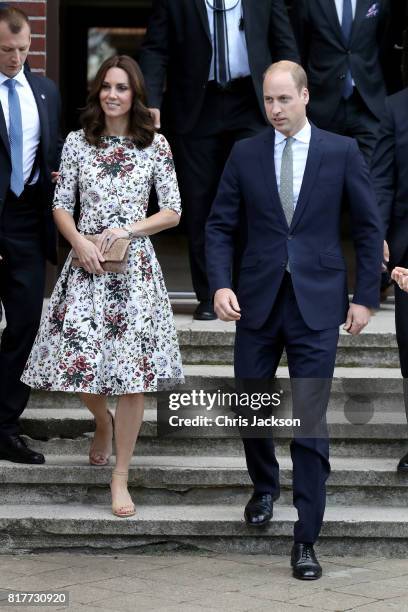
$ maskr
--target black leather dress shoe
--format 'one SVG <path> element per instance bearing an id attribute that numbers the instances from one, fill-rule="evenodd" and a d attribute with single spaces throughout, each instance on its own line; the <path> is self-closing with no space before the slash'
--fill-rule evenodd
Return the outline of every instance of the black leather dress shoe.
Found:
<path id="1" fill-rule="evenodd" d="M 295 543 L 292 549 L 291 558 L 291 563 L 293 570 L 293 576 L 301 580 L 314 580 L 320 578 L 322 575 L 322 569 L 316 557 L 313 546 L 313 544 Z"/>
<path id="2" fill-rule="evenodd" d="M 407 454 L 403 456 L 399 463 L 397 467 L 397 471 L 401 473 L 408 473 L 408 452 Z"/>
<path id="3" fill-rule="evenodd" d="M 245 508 L 244 515 L 246 523 L 252 526 L 261 526 L 267 524 L 271 519 L 273 515 L 273 498 L 271 494 L 254 494 L 249 501 Z"/>
<path id="4" fill-rule="evenodd" d="M 215 314 L 212 302 L 208 300 L 204 301 L 200 301 L 192 317 L 196 320 L 203 320 L 205 321 L 217 319 L 217 315 Z"/>
<path id="5" fill-rule="evenodd" d="M 23 438 L 17 435 L 13 435 L 1 440 L 0 447 L 0 460 L 6 460 L 18 463 L 35 464 L 42 464 L 46 462 L 43 454 L 34 451 L 29 448 Z"/>

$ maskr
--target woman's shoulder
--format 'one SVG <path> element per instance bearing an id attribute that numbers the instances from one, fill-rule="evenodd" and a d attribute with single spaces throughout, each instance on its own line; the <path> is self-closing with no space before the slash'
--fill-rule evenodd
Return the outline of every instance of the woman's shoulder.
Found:
<path id="1" fill-rule="evenodd" d="M 84 130 L 82 129 L 81 129 L 69 132 L 66 138 L 65 143 L 67 143 L 75 146 L 82 145 L 86 144 L 87 142 L 85 138 Z"/>
<path id="2" fill-rule="evenodd" d="M 156 132 L 151 146 L 152 146 L 155 152 L 164 152 L 168 153 L 170 150 L 170 146 L 168 141 L 164 135 Z"/>

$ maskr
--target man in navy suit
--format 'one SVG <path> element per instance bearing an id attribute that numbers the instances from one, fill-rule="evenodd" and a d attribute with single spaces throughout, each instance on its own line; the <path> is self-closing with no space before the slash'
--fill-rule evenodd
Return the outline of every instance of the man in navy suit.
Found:
<path id="1" fill-rule="evenodd" d="M 340 323 L 350 334 L 358 334 L 368 323 L 372 309 L 378 306 L 382 250 L 382 237 L 379 215 L 367 168 L 355 140 L 319 129 L 307 122 L 306 109 L 309 98 L 306 75 L 302 67 L 292 62 L 277 62 L 267 70 L 264 81 L 264 100 L 266 112 L 272 127 L 262 134 L 235 144 L 226 166 L 207 225 L 207 250 L 208 272 L 217 315 L 224 321 L 236 321 L 235 375 L 238 380 L 265 380 L 273 378 L 285 347 L 291 379 L 326 379 L 320 400 L 325 415 L 331 378 L 333 374 Z M 325 506 L 325 483 L 330 472 L 328 440 L 326 434 L 318 437 L 296 437 L 292 442 L 294 504 L 298 512 L 291 559 L 294 576 L 300 579 L 316 579 L 322 575 L 313 547 L 321 528 Z M 279 474 L 272 439 L 268 437 L 243 438 L 249 474 L 254 484 L 254 493 L 245 510 L 247 524 L 258 526 L 267 523 L 272 516 L 273 502 L 279 495 Z M 356 254 L 357 277 L 352 304 L 348 303 L 346 267 L 340 244 L 340 215 L 344 193 L 349 203 Z M 239 222 L 244 217 L 247 223 L 247 245 L 242 257 L 236 292 L 231 286 L 231 264 L 234 254 L 233 236 Z M 306 406 L 309 412 L 317 409 L 315 401 Z"/>
<path id="2" fill-rule="evenodd" d="M 383 223 L 384 249 L 384 259 L 389 262 L 390 271 L 397 265 L 397 270 L 406 269 L 408 265 L 408 103 L 408 88 L 405 89 L 387 98 L 380 128 L 378 141 L 374 151 L 371 170 L 374 185 L 377 195 L 380 212 Z M 401 372 L 404 379 L 404 398 L 406 414 L 408 419 L 408 295 L 406 291 L 406 278 L 404 274 L 397 274 L 394 271 L 393 276 L 399 283 L 395 288 L 395 315 L 396 335 L 399 352 Z M 408 452 L 399 461 L 397 468 L 399 472 L 408 473 Z"/>
<path id="3" fill-rule="evenodd" d="M 30 46 L 31 38 L 29 22 L 25 13 L 17 8 L 2 5 L 0 9 L 0 272 L 0 299 L 4 308 L 7 325 L 1 337 L 0 354 L 0 458 L 23 463 L 44 463 L 44 456 L 28 448 L 20 434 L 19 419 L 28 401 L 29 388 L 19 381 L 37 331 L 41 315 L 44 291 L 46 258 L 56 264 L 55 230 L 52 222 L 51 207 L 53 188 L 52 172 L 57 170 L 61 143 L 59 136 L 60 97 L 54 83 L 23 68 Z"/>

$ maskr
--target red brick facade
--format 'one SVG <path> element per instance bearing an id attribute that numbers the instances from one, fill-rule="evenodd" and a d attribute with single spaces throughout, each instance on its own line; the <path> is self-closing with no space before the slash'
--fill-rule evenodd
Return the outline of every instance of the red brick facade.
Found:
<path id="1" fill-rule="evenodd" d="M 27 0 L 23 1 L 15 0 L 7 0 L 9 4 L 14 4 L 19 8 L 26 12 L 30 19 L 32 34 L 32 43 L 29 58 L 30 67 L 33 72 L 37 72 L 41 74 L 45 74 L 46 68 L 46 20 L 47 0 Z"/>

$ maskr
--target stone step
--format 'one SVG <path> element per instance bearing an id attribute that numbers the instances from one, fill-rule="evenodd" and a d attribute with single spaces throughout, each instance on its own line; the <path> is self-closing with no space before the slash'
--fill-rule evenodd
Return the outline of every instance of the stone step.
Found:
<path id="1" fill-rule="evenodd" d="M 133 458 L 129 480 L 134 499 L 141 504 L 175 505 L 186 504 L 245 504 L 251 494 L 252 488 L 243 457 L 207 457 L 139 456 Z M 112 466 L 90 466 L 86 456 L 47 456 L 47 463 L 41 467 L 0 461 L 0 476 L 1 504 L 32 503 L 109 503 L 109 489 L 107 485 L 110 479 Z M 354 505 L 408 507 L 408 476 L 397 474 L 395 460 L 389 459 L 345 458 L 332 457 L 332 470 L 328 483 L 328 505 Z M 291 504 L 292 463 L 289 456 L 278 457 L 280 463 L 281 503 Z"/>
<path id="2" fill-rule="evenodd" d="M 369 403 L 372 409 L 379 408 L 383 411 L 399 412 L 403 400 L 403 385 L 400 370 L 396 368 L 375 368 L 357 367 L 349 368 L 337 367 L 334 372 L 331 393 L 331 406 L 341 407 L 351 400 L 361 404 Z M 185 370 L 185 384 L 178 387 L 175 392 L 187 392 L 192 390 L 214 392 L 225 389 L 229 391 L 234 391 L 234 374 L 232 366 L 212 365 L 186 365 Z M 83 405 L 78 394 L 61 392 L 50 392 L 38 390 L 32 390 L 28 407 L 35 409 L 57 408 L 62 409 L 79 408 Z M 291 389 L 287 367 L 279 367 L 276 374 L 276 390 L 281 392 L 282 405 L 290 405 L 291 397 Z M 146 409 L 155 407 L 155 394 L 146 394 Z M 114 406 L 114 400 L 110 398 L 110 404 Z"/>
<path id="3" fill-rule="evenodd" d="M 359 336 L 351 336 L 341 329 L 337 357 L 337 365 L 344 367 L 368 367 L 399 368 L 399 363 L 397 346 L 395 337 L 394 304 L 390 302 L 381 307 L 371 320 L 367 328 Z M 230 365 L 233 361 L 233 349 L 235 333 L 235 323 L 226 323 L 219 320 L 203 322 L 193 320 L 191 314 L 184 314 L 176 313 L 175 320 L 184 365 L 195 364 Z M 0 336 L 5 323 L 4 319 L 0 325 Z M 48 301 L 44 300 L 44 309 Z"/>
<path id="4" fill-rule="evenodd" d="M 372 318 L 367 328 L 359 336 L 351 336 L 341 329 L 337 355 L 337 365 L 345 367 L 399 367 L 398 351 L 395 336 L 394 307 L 392 303 L 386 303 Z M 232 364 L 235 328 L 233 323 L 226 323 L 218 320 L 209 322 L 192 321 L 191 316 L 178 314 L 175 317 L 184 364 Z"/>
<path id="5" fill-rule="evenodd" d="M 32 505 L 17 504 L 0 506 L 0 553 L 30 552 L 77 549 L 90 551 L 159 551 L 181 548 L 200 549 L 223 552 L 288 554 L 292 543 L 294 523 L 297 519 L 295 509 L 278 503 L 275 507 L 273 521 L 263 528 L 250 528 L 244 523 L 242 505 L 195 505 L 153 506 L 140 504 L 134 517 L 124 520 L 111 516 L 110 507 L 62 504 Z M 351 507 L 328 507 L 325 514 L 325 521 L 317 549 L 320 554 L 365 556 L 370 555 L 405 557 L 408 544 L 408 518 L 406 508 L 385 507 L 375 508 L 366 505 Z"/>
<path id="6" fill-rule="evenodd" d="M 408 446 L 406 417 L 401 408 L 398 413 L 382 412 L 375 412 L 368 423 L 361 425 L 352 424 L 344 414 L 336 410 L 329 410 L 328 416 L 332 455 L 353 457 L 358 456 L 391 458 L 396 459 L 404 454 Z M 84 455 L 88 452 L 94 426 L 93 416 L 84 408 L 59 410 L 55 409 L 27 409 L 24 413 L 22 420 L 23 431 L 27 434 L 29 446 L 49 455 Z M 243 451 L 237 428 L 198 428 L 186 437 L 157 437 L 157 411 L 147 408 L 135 452 L 139 455 L 222 456 L 241 456 Z M 288 430 L 274 430 L 277 452 L 287 452 L 288 444 L 291 436 Z"/>
<path id="7" fill-rule="evenodd" d="M 148 455 L 185 456 L 241 456 L 243 452 L 242 441 L 237 437 L 229 437 L 175 438 L 160 438 L 150 435 L 144 435 L 147 429 L 143 428 L 134 453 L 140 456 Z M 406 431 L 405 417 L 401 417 L 399 424 L 389 425 L 378 425 L 373 433 L 377 437 L 369 438 L 351 438 L 345 431 L 342 437 L 336 438 L 332 436 L 330 443 L 331 454 L 340 457 L 371 457 L 399 459 L 407 452 L 408 446 Z M 27 437 L 27 441 L 30 447 L 47 455 L 87 455 L 93 433 L 85 433 L 74 438 L 51 438 L 47 440 L 32 439 Z M 281 454 L 288 452 L 289 440 L 275 438 L 275 445 L 277 452 Z"/>

